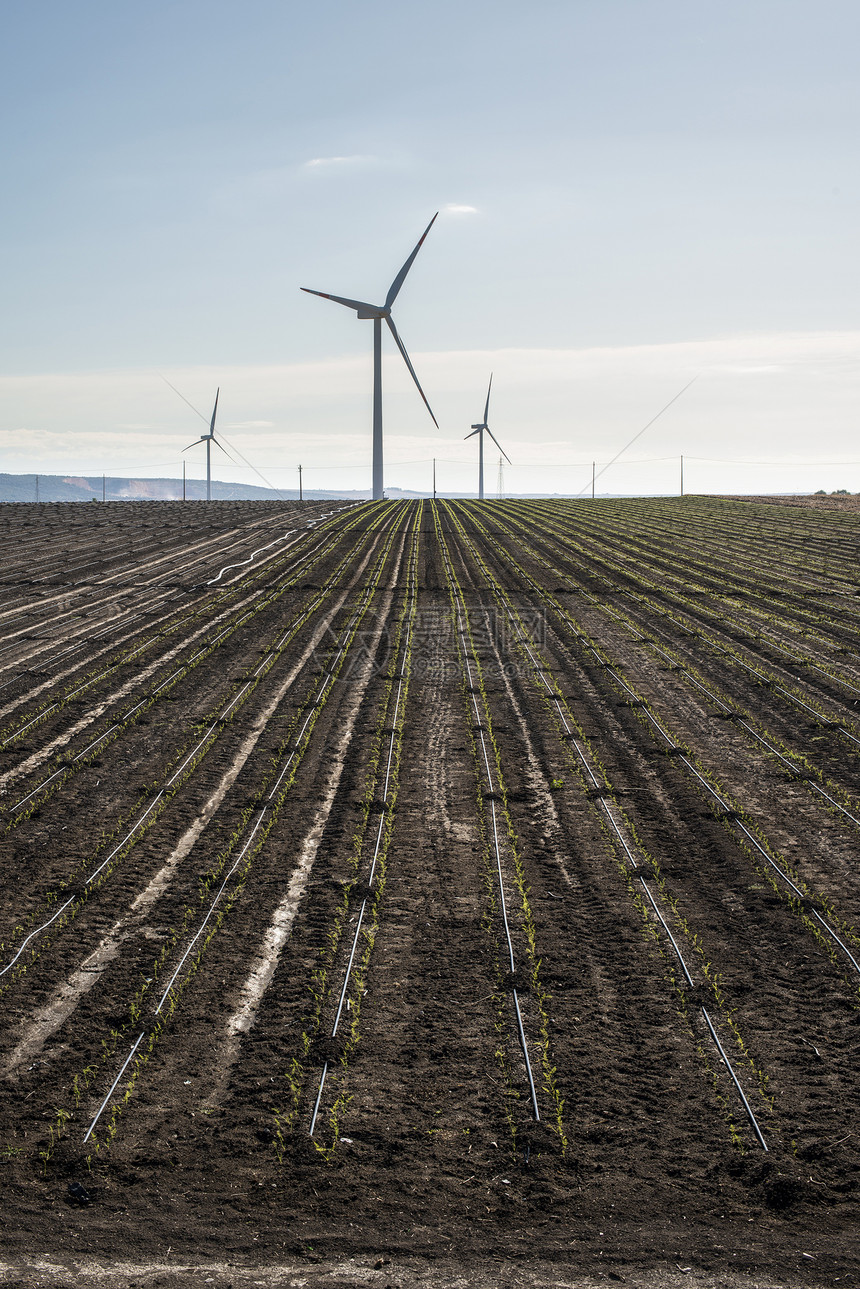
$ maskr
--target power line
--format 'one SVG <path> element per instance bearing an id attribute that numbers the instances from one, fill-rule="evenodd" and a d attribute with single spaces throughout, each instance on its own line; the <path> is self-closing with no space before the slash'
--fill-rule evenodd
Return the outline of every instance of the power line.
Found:
<path id="1" fill-rule="evenodd" d="M 186 404 L 197 415 L 202 419 L 207 426 L 209 425 L 209 419 L 202 413 L 174 386 L 164 376 L 159 373 L 162 379 Z"/>
<path id="2" fill-rule="evenodd" d="M 644 426 L 633 437 L 601 470 L 596 477 L 598 478 L 618 460 L 629 447 L 634 443 L 685 393 L 698 378 L 698 373 Z M 582 495 L 589 486 L 593 486 L 596 479 L 592 479 L 591 483 L 584 486 L 577 495 Z"/>
<path id="3" fill-rule="evenodd" d="M 241 458 L 245 465 L 253 471 L 263 482 L 266 486 L 276 493 L 281 500 L 285 500 L 283 494 L 270 481 L 266 479 L 256 467 L 252 465 L 234 445 L 222 434 L 221 436 L 228 444 Z"/>

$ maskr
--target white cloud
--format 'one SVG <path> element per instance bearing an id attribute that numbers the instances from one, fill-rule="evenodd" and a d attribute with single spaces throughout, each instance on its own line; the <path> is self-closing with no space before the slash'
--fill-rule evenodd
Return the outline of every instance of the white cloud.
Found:
<path id="1" fill-rule="evenodd" d="M 352 155 L 338 155 L 327 157 L 312 158 L 304 163 L 304 168 L 308 169 L 317 168 L 325 168 L 346 165 L 353 165 L 371 162 L 375 160 L 372 156 L 360 154 Z"/>
<path id="2" fill-rule="evenodd" d="M 449 203 L 443 207 L 443 212 L 455 214 L 465 214 L 478 213 L 478 208 L 470 205 Z"/>
<path id="3" fill-rule="evenodd" d="M 860 332 L 745 335 L 643 346 L 412 352 L 413 363 L 442 428 L 436 432 L 393 345 L 385 349 L 386 480 L 395 486 L 424 487 L 433 457 L 438 457 L 442 488 L 473 488 L 475 445 L 463 439 L 483 408 L 489 371 L 494 371 L 490 424 L 515 464 L 504 469 L 508 491 L 579 491 L 594 460 L 606 462 L 698 372 L 700 378 L 602 479 L 607 491 L 669 491 L 677 481 L 678 456 L 684 454 L 687 487 L 700 491 L 760 491 L 848 487 L 860 491 L 860 465 L 842 468 L 826 464 L 857 459 L 855 424 L 860 395 Z M 200 422 L 151 369 L 0 376 L 0 471 L 87 474 L 107 472 L 181 476 L 181 451 L 200 433 Z M 307 363 L 166 370 L 166 377 L 193 401 L 205 400 L 219 383 L 225 427 L 245 456 L 274 482 L 290 479 L 299 460 L 305 465 L 307 486 L 366 487 L 369 475 L 371 367 L 367 353 Z M 249 471 L 219 459 L 219 478 L 253 481 Z M 189 471 L 199 475 L 203 455 L 187 455 Z"/>

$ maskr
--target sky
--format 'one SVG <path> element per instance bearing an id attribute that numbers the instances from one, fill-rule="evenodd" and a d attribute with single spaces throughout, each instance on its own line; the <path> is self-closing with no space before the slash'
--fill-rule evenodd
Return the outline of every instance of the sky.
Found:
<path id="1" fill-rule="evenodd" d="M 369 0 L 8 0 L 0 6 L 0 55 L 5 200 L 0 204 L 0 471 L 176 476 L 184 449 L 202 432 L 220 385 L 219 422 L 234 459 L 218 458 L 217 477 L 295 488 L 299 462 L 308 487 L 366 488 L 370 482 L 371 324 L 300 286 L 379 302 L 436 210 L 439 215 L 401 291 L 393 315 L 440 426 L 436 429 L 389 337 L 384 360 L 385 485 L 428 489 L 434 457 L 440 490 L 475 488 L 477 442 L 463 440 L 481 415 L 492 371 L 491 427 L 513 464 L 504 463 L 504 492 L 860 491 L 860 6 L 854 0 L 438 0 L 432 7 Z M 488 450 L 487 492 L 498 488 L 498 452 Z M 184 454 L 190 476 L 205 471 L 199 446 Z M 692 385 L 638 438 L 635 436 L 692 380 Z"/>

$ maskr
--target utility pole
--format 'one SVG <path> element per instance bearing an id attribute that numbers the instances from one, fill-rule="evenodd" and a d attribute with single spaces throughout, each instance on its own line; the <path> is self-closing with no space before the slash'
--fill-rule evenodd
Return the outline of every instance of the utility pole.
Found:
<path id="1" fill-rule="evenodd" d="M 303 495 L 302 472 L 302 466 L 301 463 L 298 467 L 299 481 L 299 498 L 300 502 L 303 502 Z"/>
<path id="2" fill-rule="evenodd" d="M 592 499 L 596 498 L 595 497 L 596 470 L 596 464 L 594 461 L 592 464 Z"/>
<path id="3" fill-rule="evenodd" d="M 38 504 L 40 499 L 39 494 L 39 478 L 38 473 L 35 477 L 35 500 Z"/>
<path id="4" fill-rule="evenodd" d="M 182 498 L 184 502 L 186 499 L 186 463 L 183 458 L 183 491 Z"/>
<path id="5" fill-rule="evenodd" d="M 103 478 L 102 499 L 102 503 L 105 503 L 106 497 L 106 486 L 105 475 L 103 472 Z"/>
<path id="6" fill-rule="evenodd" d="M 436 460 L 437 459 L 433 458 L 433 499 L 435 503 L 436 497 Z"/>
<path id="7" fill-rule="evenodd" d="M 681 455 L 680 460 L 680 494 L 683 498 L 684 494 L 684 462 L 683 455 Z"/>

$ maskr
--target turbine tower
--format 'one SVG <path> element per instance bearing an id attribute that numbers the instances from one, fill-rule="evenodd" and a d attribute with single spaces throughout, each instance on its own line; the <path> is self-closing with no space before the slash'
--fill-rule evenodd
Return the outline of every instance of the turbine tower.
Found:
<path id="1" fill-rule="evenodd" d="M 488 424 L 488 415 L 492 377 L 491 373 L 483 420 L 481 423 L 471 425 L 471 433 L 464 438 L 471 438 L 477 433 L 479 437 L 479 485 L 478 494 L 479 500 L 484 500 L 484 446 L 483 435 L 485 431 L 490 437 L 502 453 L 506 460 L 511 464 L 510 459 L 501 447 L 490 430 Z"/>
<path id="2" fill-rule="evenodd" d="M 438 424 L 422 388 L 391 316 L 391 310 L 411 266 L 437 216 L 437 212 L 391 285 L 383 305 L 377 305 L 305 288 L 301 290 L 335 302 L 355 310 L 359 319 L 373 319 L 374 362 L 373 371 L 373 409 L 372 494 L 374 500 L 381 500 L 383 496 L 382 380 L 382 323 L 384 319 L 390 331 L 432 419 L 438 429 Z"/>
<path id="3" fill-rule="evenodd" d="M 207 501 L 211 501 L 211 446 L 213 442 L 220 447 L 214 433 L 220 387 L 216 391 L 216 397 L 211 419 L 209 433 L 201 436 L 182 451 L 187 451 L 201 441 L 206 443 L 207 487 L 206 497 Z"/>

